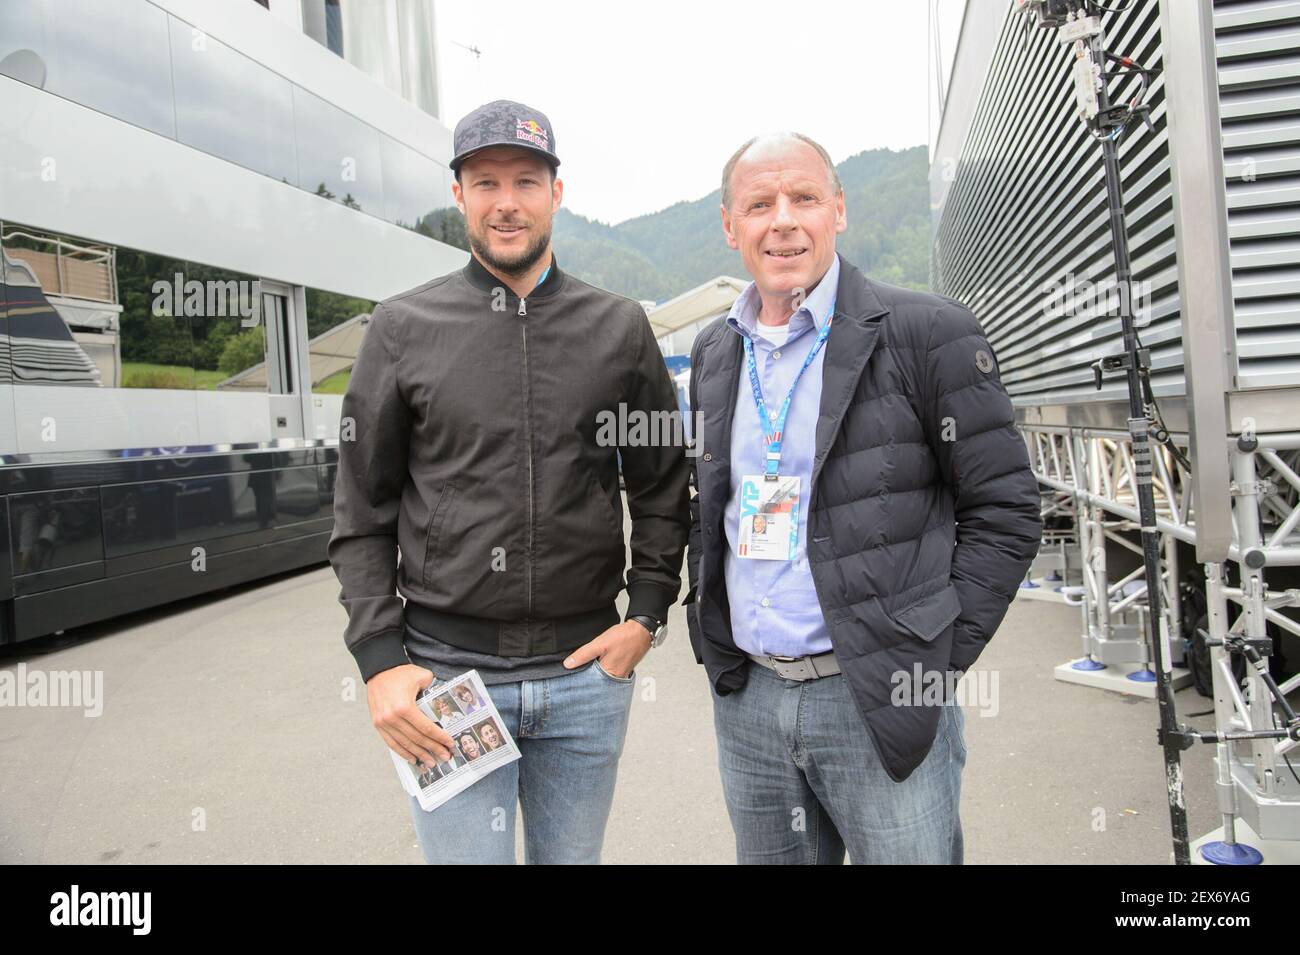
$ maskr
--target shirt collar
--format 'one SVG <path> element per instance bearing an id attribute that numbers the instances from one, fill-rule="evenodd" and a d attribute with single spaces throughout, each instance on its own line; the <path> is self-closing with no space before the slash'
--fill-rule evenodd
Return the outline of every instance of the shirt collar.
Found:
<path id="1" fill-rule="evenodd" d="M 475 256 L 471 255 L 462 272 L 470 283 L 481 290 L 490 292 L 499 287 L 504 288 L 507 296 L 512 301 L 517 299 L 513 291 L 483 266 Z M 528 296 L 530 301 L 538 297 L 546 297 L 557 291 L 562 283 L 563 274 L 559 268 L 555 255 L 552 253 L 549 269 L 538 284 Z"/>
<path id="2" fill-rule="evenodd" d="M 820 328 L 835 300 L 840 270 L 839 256 L 836 254 L 830 267 L 801 306 L 791 317 L 787 342 L 792 340 L 809 328 L 815 327 Z M 751 281 L 734 302 L 725 323 L 733 330 L 744 337 L 755 338 L 757 319 L 761 304 L 756 284 Z"/>

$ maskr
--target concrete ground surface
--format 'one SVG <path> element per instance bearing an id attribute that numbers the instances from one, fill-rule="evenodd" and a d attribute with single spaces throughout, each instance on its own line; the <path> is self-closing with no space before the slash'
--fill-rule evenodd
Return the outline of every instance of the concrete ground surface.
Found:
<path id="1" fill-rule="evenodd" d="M 97 718 L 69 708 L 0 708 L 0 863 L 421 863 L 405 797 L 385 749 L 370 724 L 363 685 L 341 639 L 345 618 L 332 569 L 321 567 L 170 605 L 0 651 L 0 669 L 102 670 L 104 710 Z M 968 762 L 963 781 L 962 815 L 968 864 L 1164 863 L 1170 860 L 1169 824 L 1154 702 L 1054 681 L 1052 667 L 1080 654 L 1078 608 L 1018 599 L 976 668 L 997 677 L 996 716 L 967 705 Z M 643 661 L 604 852 L 606 863 L 730 863 L 735 850 L 719 782 L 709 691 L 691 653 L 682 608 L 674 607 L 669 640 Z M 1212 794 L 1212 747 L 1201 744 L 1183 755 L 1192 838 L 1219 825 Z M 1208 710 L 1211 702 L 1189 689 L 1177 694 L 1180 714 Z M 1211 716 L 1191 719 L 1198 728 L 1212 727 Z"/>

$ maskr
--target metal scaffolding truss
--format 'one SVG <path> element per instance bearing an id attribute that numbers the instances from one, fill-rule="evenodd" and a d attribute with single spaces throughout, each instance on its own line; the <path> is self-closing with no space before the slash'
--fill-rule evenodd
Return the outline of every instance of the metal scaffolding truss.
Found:
<path id="1" fill-rule="evenodd" d="M 1223 642 L 1232 634 L 1266 647 L 1268 623 L 1300 637 L 1300 624 L 1281 609 L 1300 606 L 1300 589 L 1269 590 L 1268 568 L 1300 565 L 1300 432 L 1252 434 L 1225 436 L 1231 464 L 1231 542 L 1226 560 L 1237 565 L 1240 587 L 1227 585 L 1224 563 L 1204 563 L 1217 732 L 1252 732 L 1277 728 L 1272 700 L 1258 669 L 1248 665 L 1239 684 Z M 1139 528 L 1134 466 L 1125 430 L 1023 423 L 1021 427 L 1044 495 L 1044 515 L 1072 516 L 1083 578 L 1080 590 L 1085 655 L 1102 663 L 1147 662 L 1153 657 L 1142 639 L 1143 627 L 1115 624 L 1127 612 L 1142 612 L 1146 595 L 1141 568 L 1114 582 L 1107 575 L 1105 542 L 1141 552 L 1129 533 Z M 1300 781 L 1286 757 L 1299 745 L 1293 740 L 1256 739 L 1216 744 L 1217 792 L 1229 839 L 1236 816 L 1243 817 L 1262 838 L 1300 840 Z M 1166 445 L 1152 445 L 1157 523 L 1162 539 L 1163 640 L 1182 633 L 1177 542 L 1197 543 L 1196 509 L 1191 480 Z M 1169 440 L 1189 457 L 1187 434 L 1171 434 Z M 1281 684 L 1284 694 L 1300 687 L 1299 674 Z"/>

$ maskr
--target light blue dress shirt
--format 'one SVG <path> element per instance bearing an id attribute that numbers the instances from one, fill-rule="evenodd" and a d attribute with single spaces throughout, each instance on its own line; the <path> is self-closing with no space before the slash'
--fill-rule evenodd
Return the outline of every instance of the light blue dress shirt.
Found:
<path id="1" fill-rule="evenodd" d="M 724 520 L 728 549 L 723 557 L 733 639 L 743 652 L 797 657 L 830 651 L 831 643 L 807 559 L 806 546 L 816 429 L 822 389 L 822 367 L 829 343 L 825 344 L 799 380 L 790 405 L 782 440 L 780 475 L 800 477 L 798 542 L 795 559 L 782 561 L 742 558 L 737 555 L 740 510 L 739 493 L 742 476 L 764 473 L 766 461 L 765 428 L 761 428 L 743 353 L 741 359 L 736 408 L 732 423 L 730 493 Z M 756 286 L 751 282 L 734 303 L 726 322 L 731 330 L 754 341 L 755 362 L 765 404 L 774 411 L 779 408 L 814 343 L 818 325 L 824 321 L 835 299 L 840 269 L 838 257 L 790 321 L 788 337 L 779 347 L 755 331 L 761 304 Z"/>

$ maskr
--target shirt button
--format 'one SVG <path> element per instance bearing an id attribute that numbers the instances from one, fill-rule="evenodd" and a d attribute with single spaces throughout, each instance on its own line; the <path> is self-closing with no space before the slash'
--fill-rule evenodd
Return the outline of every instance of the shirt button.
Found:
<path id="1" fill-rule="evenodd" d="M 768 607 L 770 603 L 768 598 L 764 597 L 761 601 L 761 605 L 764 607 Z"/>
<path id="2" fill-rule="evenodd" d="M 781 356 L 781 352 L 778 350 L 772 352 L 771 358 L 775 359 L 779 359 Z"/>
<path id="3" fill-rule="evenodd" d="M 705 453 L 703 456 L 703 460 L 707 462 L 711 461 L 711 453 Z"/>

